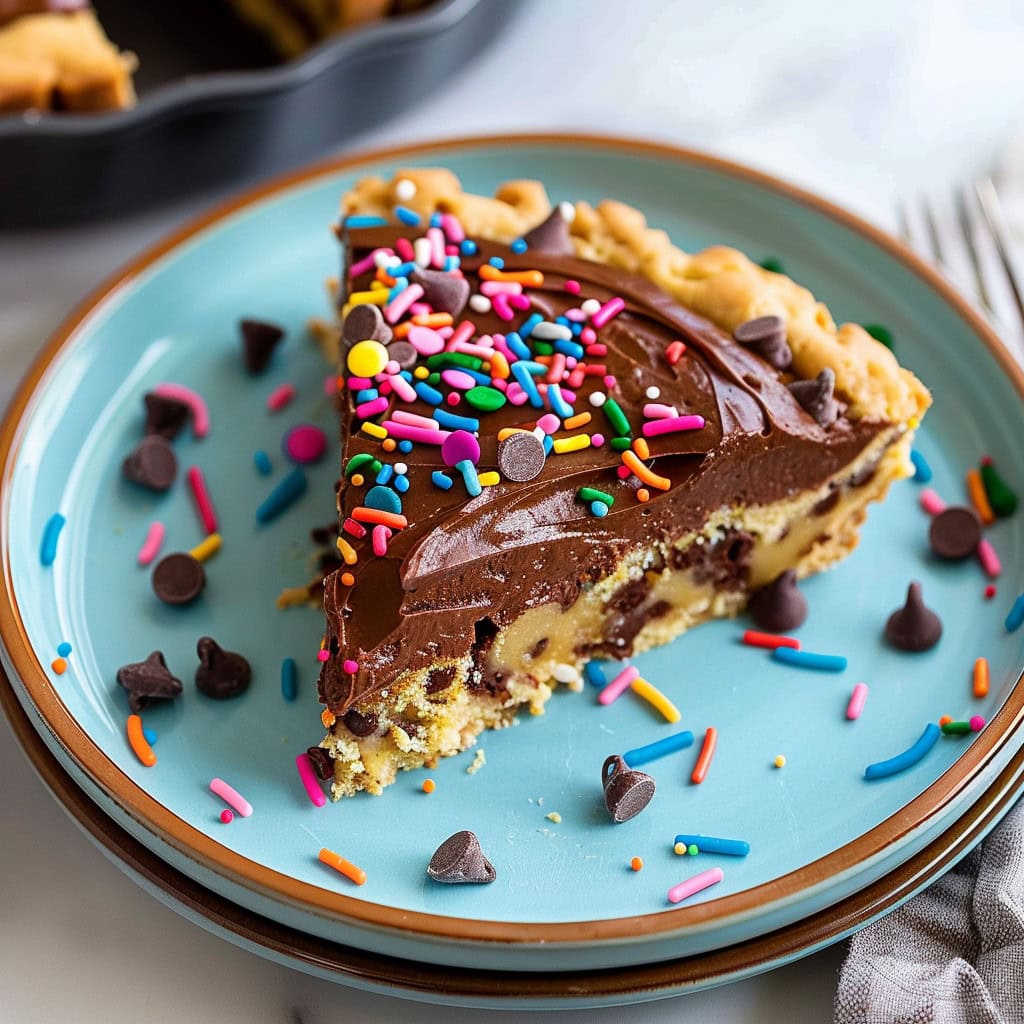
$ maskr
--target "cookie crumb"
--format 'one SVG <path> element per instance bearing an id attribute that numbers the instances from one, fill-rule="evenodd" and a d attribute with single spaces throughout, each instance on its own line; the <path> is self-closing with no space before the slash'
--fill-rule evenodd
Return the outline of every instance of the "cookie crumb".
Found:
<path id="1" fill-rule="evenodd" d="M 557 812 L 550 812 L 544 817 L 554 823 L 559 824 L 562 822 L 562 816 Z"/>
<path id="2" fill-rule="evenodd" d="M 470 775 L 475 775 L 486 763 L 486 757 L 484 749 L 478 749 L 471 764 L 466 769 L 466 773 Z"/>

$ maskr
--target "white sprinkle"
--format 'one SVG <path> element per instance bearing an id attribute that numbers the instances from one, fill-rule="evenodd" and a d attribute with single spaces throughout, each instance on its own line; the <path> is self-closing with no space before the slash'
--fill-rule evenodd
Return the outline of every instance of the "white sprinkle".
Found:
<path id="1" fill-rule="evenodd" d="M 605 403 L 607 396 L 601 392 L 594 392 L 589 397 L 590 404 L 596 408 L 600 408 Z"/>
<path id="2" fill-rule="evenodd" d="M 660 396 L 660 389 L 655 386 L 651 386 L 646 389 L 646 397 L 652 401 L 658 399 Z"/>
<path id="3" fill-rule="evenodd" d="M 395 185 L 395 192 L 396 198 L 403 202 L 407 202 L 411 200 L 415 197 L 417 190 L 415 183 L 408 179 L 400 179 Z"/>
<path id="4" fill-rule="evenodd" d="M 475 775 L 486 762 L 486 757 L 484 749 L 477 749 L 473 761 L 466 769 L 466 773 L 470 775 Z"/>
<path id="5" fill-rule="evenodd" d="M 474 312 L 481 313 L 486 313 L 490 311 L 492 306 L 491 300 L 487 296 L 480 294 L 473 294 L 469 300 L 469 306 Z"/>
<path id="6" fill-rule="evenodd" d="M 559 663 L 554 666 L 552 674 L 554 679 L 558 682 L 564 684 L 572 683 L 578 678 L 579 674 L 574 666 L 563 663 Z"/>
<path id="7" fill-rule="evenodd" d="M 421 267 L 425 267 L 429 266 L 432 256 L 432 246 L 430 240 L 425 237 L 422 237 L 415 240 L 413 244 L 414 254 L 414 262 Z"/>
<path id="8" fill-rule="evenodd" d="M 394 472 L 398 475 L 405 475 L 408 471 L 408 466 L 403 462 L 399 462 L 394 464 Z"/>
<path id="9" fill-rule="evenodd" d="M 386 267 L 393 260 L 398 258 L 382 249 L 374 254 L 373 261 L 376 267 L 381 268 Z"/>
<path id="10" fill-rule="evenodd" d="M 576 214 L 576 209 L 573 203 L 566 201 L 564 201 L 559 204 L 559 210 L 564 220 L 570 224 L 575 220 Z"/>
<path id="11" fill-rule="evenodd" d="M 601 304 L 597 299 L 592 298 L 584 300 L 580 307 L 581 311 L 589 317 L 592 316 L 601 309 Z"/>
<path id="12" fill-rule="evenodd" d="M 544 340 L 572 340 L 572 332 L 570 328 L 564 325 L 545 321 L 538 324 L 533 328 L 532 337 Z"/>

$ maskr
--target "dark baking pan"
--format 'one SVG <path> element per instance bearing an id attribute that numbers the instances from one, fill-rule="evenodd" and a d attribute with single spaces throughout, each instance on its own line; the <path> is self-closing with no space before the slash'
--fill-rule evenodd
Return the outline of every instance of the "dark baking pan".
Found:
<path id="1" fill-rule="evenodd" d="M 437 0 L 419 12 L 387 19 L 328 39 L 297 59 L 282 64 L 257 35 L 233 20 L 222 6 L 209 0 L 97 0 L 98 13 L 112 40 L 140 55 L 139 104 L 130 110 L 98 115 L 40 114 L 0 116 L 0 225 L 42 225 L 106 217 L 225 182 L 253 180 L 335 147 L 415 102 L 480 52 L 498 33 L 524 0 Z"/>

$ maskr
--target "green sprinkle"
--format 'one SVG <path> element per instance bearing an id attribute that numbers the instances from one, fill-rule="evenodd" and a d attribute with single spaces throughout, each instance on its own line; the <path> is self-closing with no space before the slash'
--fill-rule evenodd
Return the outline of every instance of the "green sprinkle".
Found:
<path id="1" fill-rule="evenodd" d="M 600 501 L 610 507 L 614 504 L 614 497 L 611 495 L 598 489 L 584 486 L 577 491 L 577 495 L 578 499 L 586 503 L 594 501 Z"/>
<path id="2" fill-rule="evenodd" d="M 985 460 L 981 466 L 980 474 L 989 503 L 997 516 L 1008 517 L 1016 511 L 1018 499 L 1015 493 L 1000 476 L 991 462 Z"/>
<path id="3" fill-rule="evenodd" d="M 504 394 L 495 388 L 484 385 L 478 385 L 464 393 L 464 400 L 475 409 L 485 412 L 495 411 L 505 405 L 507 400 Z"/>
<path id="4" fill-rule="evenodd" d="M 941 726 L 942 732 L 946 735 L 965 735 L 971 732 L 971 726 L 969 721 L 954 721 L 945 723 Z"/>
<path id="5" fill-rule="evenodd" d="M 441 377 L 439 372 L 432 372 L 426 379 L 426 383 L 431 386 L 436 388 L 437 386 L 441 384 Z"/>
<path id="6" fill-rule="evenodd" d="M 611 439 L 609 443 L 612 450 L 620 452 L 630 449 L 632 443 L 630 438 L 626 437 L 617 437 Z"/>
<path id="7" fill-rule="evenodd" d="M 535 355 L 551 356 L 554 352 L 554 349 L 551 343 L 535 339 L 532 339 L 532 345 Z"/>
<path id="8" fill-rule="evenodd" d="M 887 328 L 881 325 L 875 324 L 866 324 L 862 326 L 872 337 L 891 350 L 893 347 L 893 336 L 891 331 Z"/>
<path id="9" fill-rule="evenodd" d="M 603 405 L 602 408 L 611 426 L 620 437 L 626 437 L 631 436 L 631 428 L 628 420 L 618 403 L 613 398 L 608 398 Z"/>
<path id="10" fill-rule="evenodd" d="M 365 452 L 356 454 L 349 459 L 344 470 L 344 474 L 346 479 L 361 468 L 368 467 L 371 474 L 375 474 L 379 472 L 382 467 L 382 463 L 371 454 Z"/>
<path id="11" fill-rule="evenodd" d="M 760 265 L 765 270 L 773 273 L 784 274 L 785 272 L 783 264 L 776 257 L 770 256 L 763 260 Z"/>
<path id="12" fill-rule="evenodd" d="M 699 854 L 699 847 L 695 844 L 690 844 L 687 849 L 687 855 L 695 856 Z"/>
<path id="13" fill-rule="evenodd" d="M 483 364 L 483 359 L 466 354 L 457 352 L 443 352 L 432 355 L 426 359 L 426 367 L 431 370 L 438 370 L 453 367 L 458 367 L 479 370 Z"/>

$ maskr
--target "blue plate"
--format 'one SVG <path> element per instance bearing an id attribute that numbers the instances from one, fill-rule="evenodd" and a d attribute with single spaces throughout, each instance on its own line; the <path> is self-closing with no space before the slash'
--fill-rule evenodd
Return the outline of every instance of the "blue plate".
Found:
<path id="1" fill-rule="evenodd" d="M 847 655 L 850 668 L 834 676 L 787 667 L 738 641 L 746 622 L 714 622 L 636 660 L 642 673 L 676 701 L 684 719 L 672 727 L 632 696 L 601 708 L 593 691 L 557 694 L 545 715 L 480 739 L 487 763 L 471 776 L 472 751 L 437 765 L 433 795 L 420 790 L 428 772 L 405 773 L 384 795 L 315 808 L 300 785 L 293 758 L 321 737 L 315 686 L 321 615 L 305 608 L 277 610 L 277 594 L 310 579 L 310 528 L 331 521 L 337 452 L 310 470 L 306 495 L 271 525 L 257 525 L 254 510 L 290 468 L 280 446 L 288 427 L 305 422 L 336 432 L 321 358 L 305 332 L 307 318 L 324 310 L 323 279 L 337 270 L 338 252 L 328 230 L 339 196 L 357 177 L 410 165 L 448 165 L 471 190 L 489 191 L 507 177 L 540 177 L 555 199 L 617 197 L 639 207 L 686 249 L 727 242 L 759 258 L 776 256 L 842 320 L 883 323 L 893 331 L 900 360 L 919 374 L 936 397 L 917 444 L 934 469 L 933 487 L 949 501 L 963 501 L 964 471 L 989 453 L 1009 481 L 1024 482 L 1020 375 L 988 330 L 944 284 L 893 243 L 836 209 L 753 173 L 699 156 L 621 141 L 528 139 L 442 143 L 360 158 L 303 173 L 213 215 L 141 259 L 76 315 L 44 355 L 14 405 L 3 435 L 2 553 L 10 597 L 0 616 L 4 660 L 22 704 L 61 763 L 114 820 L 179 870 L 219 893 L 282 924 L 362 948 L 431 962 L 500 969 L 567 970 L 645 963 L 721 948 L 796 922 L 859 891 L 906 861 L 968 809 L 1021 747 L 1020 641 L 1002 622 L 1019 590 L 1024 517 L 1000 520 L 986 532 L 1005 565 L 994 601 L 982 597 L 987 580 L 978 563 L 938 564 L 930 554 L 917 483 L 904 482 L 870 514 L 859 550 L 839 567 L 805 584 L 812 615 L 798 634 L 805 648 Z M 190 386 L 207 398 L 213 426 L 204 440 L 185 433 L 175 444 L 182 475 L 167 496 L 155 497 L 124 482 L 119 463 L 142 434 L 142 393 L 166 381 Z M 197 603 L 177 610 L 157 602 L 136 556 L 151 521 L 167 525 L 165 551 L 190 549 L 204 536 L 183 478 L 191 464 L 203 468 L 219 518 L 225 546 L 207 565 L 208 585 Z M 629 824 L 613 826 L 601 806 L 600 767 L 606 757 L 683 728 L 694 730 L 698 744 L 648 767 L 660 784 L 652 806 Z M 159 763 L 143 768 L 125 739 L 127 705 L 115 672 L 158 648 L 186 685 L 183 699 L 144 713 Z M 492 886 L 438 887 L 424 875 L 431 852 L 450 832 L 474 829 L 499 876 Z M 195 640 L 206 633 L 250 659 L 253 687 L 239 700 L 214 703 L 194 690 Z M 938 648 L 914 657 L 885 648 L 881 630 L 914 578 L 946 628 Z M 941 714 L 989 721 L 981 733 L 941 740 L 918 766 L 885 781 L 865 782 L 864 767 L 905 749 Z M 251 379 L 242 367 L 236 326 L 241 315 L 279 321 L 289 332 L 266 375 Z M 747 858 L 677 856 L 672 841 L 679 832 L 735 837 L 752 844 Z M 713 865 L 724 868 L 724 882 L 676 909 L 666 901 L 669 886 Z M 224 826 L 209 781 L 221 776 L 250 800 L 256 813 Z M 703 785 L 688 782 L 705 728 L 719 730 L 718 754 Z M 325 845 L 368 871 L 360 888 L 316 860 Z M 52 567 L 39 561 L 43 527 L 58 512 L 67 518 Z M 991 662 L 991 690 L 983 700 L 971 696 L 971 666 L 980 655 Z M 859 721 L 844 719 L 850 691 L 861 680 L 871 689 Z M 281 662 L 291 656 L 299 665 L 297 699 L 282 697 Z M 297 391 L 288 408 L 270 413 L 267 396 L 285 382 Z M 257 448 L 270 452 L 274 472 L 264 478 L 252 463 Z M 50 667 L 62 641 L 73 646 L 62 676 Z"/>

